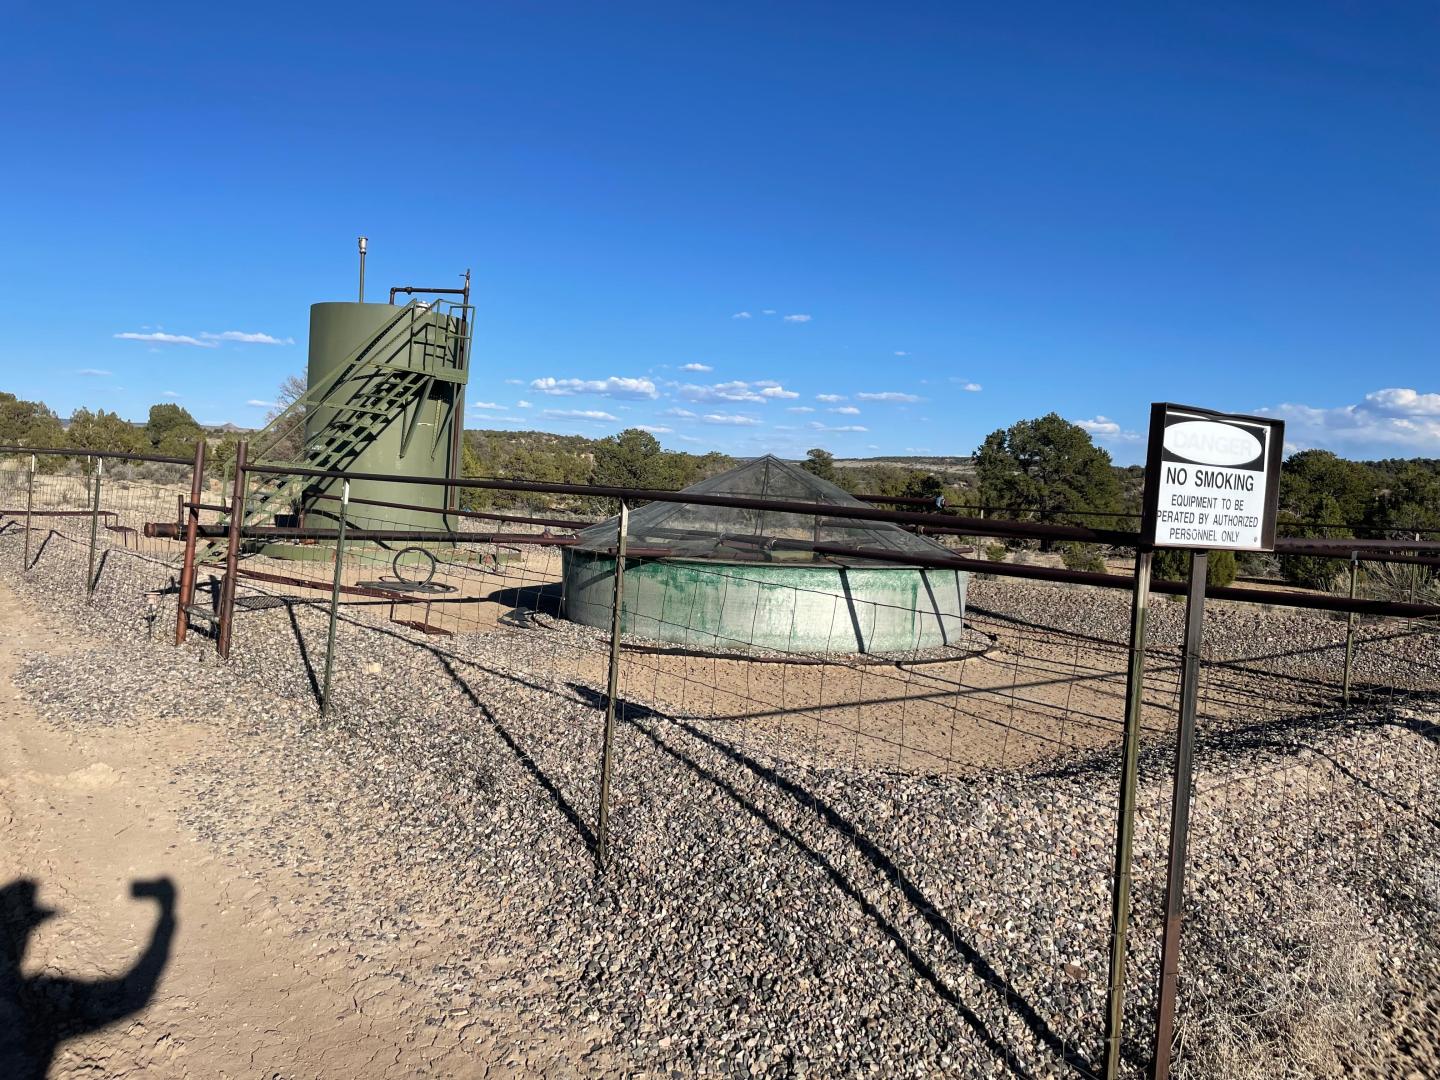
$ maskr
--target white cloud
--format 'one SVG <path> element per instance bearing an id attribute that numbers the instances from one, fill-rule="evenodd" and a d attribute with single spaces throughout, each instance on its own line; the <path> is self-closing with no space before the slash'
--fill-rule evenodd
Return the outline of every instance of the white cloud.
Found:
<path id="1" fill-rule="evenodd" d="M 278 407 L 276 402 L 257 399 L 248 399 L 245 404 L 248 406 L 258 408 L 273 408 Z"/>
<path id="2" fill-rule="evenodd" d="M 1361 402 L 1329 408 L 1287 403 L 1255 411 L 1285 420 L 1287 449 L 1336 448 L 1360 448 L 1361 452 L 1379 454 L 1398 448 L 1411 454 L 1435 455 L 1440 452 L 1440 394 L 1420 392 L 1410 388 L 1385 388 L 1368 393 Z"/>
<path id="3" fill-rule="evenodd" d="M 861 425 L 852 425 L 830 426 L 818 421 L 811 421 L 807 426 L 814 430 L 829 432 L 867 432 L 868 428 Z"/>
<path id="4" fill-rule="evenodd" d="M 698 415 L 694 412 L 686 409 L 673 407 L 664 411 L 664 415 L 682 418 L 694 418 Z"/>
<path id="5" fill-rule="evenodd" d="M 776 399 L 794 399 L 799 397 L 798 393 L 784 389 L 780 384 L 755 384 L 763 387 L 760 391 L 761 396 L 765 398 Z"/>
<path id="6" fill-rule="evenodd" d="M 514 404 L 516 408 L 528 409 L 533 407 L 532 403 L 527 400 L 521 399 Z"/>
<path id="7" fill-rule="evenodd" d="M 815 399 L 822 402 L 831 403 L 839 402 L 845 400 L 845 395 L 831 394 L 817 394 Z"/>
<path id="8" fill-rule="evenodd" d="M 1133 431 L 1124 430 L 1119 423 L 1103 415 L 1097 415 L 1093 418 L 1072 421 L 1077 425 L 1097 439 L 1109 441 L 1130 442 L 1139 441 L 1140 435 Z"/>
<path id="9" fill-rule="evenodd" d="M 776 314 L 776 309 L 763 309 L 762 313 L 763 315 L 772 316 Z"/>
<path id="10" fill-rule="evenodd" d="M 967 382 L 960 387 L 963 391 L 975 393 L 981 392 L 983 388 L 980 384 L 973 382 Z"/>
<path id="11" fill-rule="evenodd" d="M 574 419 L 600 421 L 615 421 L 619 419 L 610 413 L 598 410 L 563 410 L 547 409 L 541 414 L 547 417 L 557 419 Z"/>
<path id="12" fill-rule="evenodd" d="M 168 390 L 162 392 L 162 396 L 169 398 L 179 398 L 180 394 L 174 391 Z"/>
<path id="13" fill-rule="evenodd" d="M 1420 393 L 1413 389 L 1403 388 L 1387 388 L 1370 393 L 1365 396 L 1365 404 L 1375 411 L 1389 415 L 1402 416 L 1440 416 L 1440 393 Z"/>
<path id="14" fill-rule="evenodd" d="M 783 317 L 783 321 L 794 323 L 807 323 L 812 320 L 812 316 L 808 314 L 790 314 Z"/>
<path id="15" fill-rule="evenodd" d="M 666 426 L 655 426 L 642 424 L 635 426 L 640 430 L 654 434 L 671 433 L 673 429 Z"/>
<path id="16" fill-rule="evenodd" d="M 832 407 L 826 411 L 837 414 L 850 415 L 858 415 L 862 412 L 857 406 L 846 406 Z"/>
<path id="17" fill-rule="evenodd" d="M 603 380 L 559 379 L 545 377 L 532 380 L 530 388 L 540 393 L 555 396 L 571 396 L 579 394 L 591 394 L 608 397 L 630 399 L 653 399 L 659 396 L 653 382 L 647 378 L 632 378 L 611 376 Z"/>
<path id="18" fill-rule="evenodd" d="M 517 378 L 508 378 L 504 380 L 506 384 L 515 385 L 523 385 L 524 380 Z"/>
<path id="19" fill-rule="evenodd" d="M 732 414 L 710 413 L 701 417 L 702 421 L 709 424 L 736 426 L 758 426 L 761 422 L 756 418 L 740 414 Z"/>
<path id="20" fill-rule="evenodd" d="M 265 333 L 228 330 L 220 333 L 202 332 L 199 337 L 208 341 L 220 341 L 241 343 L 275 345 L 292 345 L 296 343 L 294 338 L 281 339 Z"/>
<path id="21" fill-rule="evenodd" d="M 894 356 L 899 357 L 904 357 L 909 355 L 908 351 L 898 350 L 893 353 Z"/>
<path id="22" fill-rule="evenodd" d="M 164 344 L 186 345 L 207 348 L 216 348 L 222 342 L 275 345 L 291 345 L 295 343 L 293 338 L 280 339 L 270 334 L 229 330 L 222 332 L 200 332 L 197 336 L 168 333 L 159 330 L 148 332 L 123 332 L 112 335 L 117 339 Z"/>
<path id="23" fill-rule="evenodd" d="M 678 370 L 689 372 L 696 372 L 701 373 L 710 372 L 714 369 L 709 365 L 693 362 L 682 365 Z"/>
<path id="24" fill-rule="evenodd" d="M 815 409 L 809 406 L 794 406 L 792 407 L 788 407 L 786 411 L 793 413 L 813 413 Z"/>
<path id="25" fill-rule="evenodd" d="M 787 390 L 780 384 L 771 380 L 763 380 L 752 383 L 743 381 L 734 380 L 709 386 L 685 384 L 678 387 L 675 392 L 686 400 L 700 402 L 716 401 L 761 403 L 773 399 L 792 399 L 798 397 L 797 393 Z"/>
<path id="26" fill-rule="evenodd" d="M 860 392 L 855 395 L 858 400 L 867 401 L 901 403 L 915 403 L 922 400 L 919 396 L 907 393 L 890 391 L 884 392 Z"/>
<path id="27" fill-rule="evenodd" d="M 85 377 L 108 377 L 113 374 L 110 370 L 91 368 L 79 369 L 75 374 Z"/>
<path id="28" fill-rule="evenodd" d="M 746 311 L 739 311 L 732 315 L 732 319 L 749 319 L 752 317 L 750 312 Z"/>
<path id="29" fill-rule="evenodd" d="M 157 331 L 147 333 L 127 332 L 117 333 L 112 336 L 117 339 L 167 344 L 177 344 L 195 346 L 205 348 L 218 348 L 218 343 L 214 341 L 203 340 L 189 335 L 180 335 Z"/>
<path id="30" fill-rule="evenodd" d="M 1098 415 L 1092 419 L 1085 419 L 1072 421 L 1078 426 L 1093 435 L 1117 435 L 1121 429 L 1118 423 L 1102 415 Z"/>
<path id="31" fill-rule="evenodd" d="M 491 402 L 478 401 L 470 403 L 469 407 L 473 409 L 490 410 L 501 410 L 507 407 Z"/>
<path id="32" fill-rule="evenodd" d="M 703 386 L 692 384 L 686 384 L 679 387 L 676 393 L 687 400 L 700 402 L 707 401 L 762 402 L 763 398 L 744 381 L 732 381 L 711 386 Z"/>

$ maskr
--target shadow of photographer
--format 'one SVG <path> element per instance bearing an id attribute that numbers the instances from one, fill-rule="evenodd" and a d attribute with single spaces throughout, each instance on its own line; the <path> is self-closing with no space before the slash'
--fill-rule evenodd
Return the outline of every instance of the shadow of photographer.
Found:
<path id="1" fill-rule="evenodd" d="M 27 976 L 20 971 L 33 933 L 41 924 L 58 913 L 37 903 L 37 883 L 32 879 L 16 879 L 0 889 L 0 1076 L 21 1080 L 43 1080 L 61 1042 L 105 1027 L 141 1010 L 151 999 L 170 956 L 176 926 L 175 907 L 177 891 L 169 877 L 131 883 L 132 897 L 155 900 L 159 911 L 147 945 L 129 972 L 112 979 L 80 980 L 46 973 Z"/>

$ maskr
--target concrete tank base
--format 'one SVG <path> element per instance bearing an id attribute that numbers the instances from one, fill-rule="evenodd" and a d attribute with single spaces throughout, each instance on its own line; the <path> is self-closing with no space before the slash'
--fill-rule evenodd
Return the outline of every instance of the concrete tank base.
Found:
<path id="1" fill-rule="evenodd" d="M 622 608 L 622 632 L 643 638 L 708 649 L 754 648 L 803 653 L 901 653 L 961 643 L 966 581 L 963 572 L 902 566 L 867 566 L 744 564 L 674 559 L 627 559 Z M 563 551 L 564 608 L 567 619 L 607 630 L 611 625 L 615 559 L 610 556 L 569 549 Z"/>

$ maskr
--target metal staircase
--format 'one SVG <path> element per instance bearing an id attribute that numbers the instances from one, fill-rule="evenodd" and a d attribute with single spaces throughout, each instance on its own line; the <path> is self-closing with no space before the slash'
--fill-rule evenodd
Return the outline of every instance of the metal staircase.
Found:
<path id="1" fill-rule="evenodd" d="M 252 441 L 249 453 L 251 462 L 328 471 L 346 470 L 391 424 L 402 422 L 400 457 L 408 452 L 435 383 L 463 384 L 467 377 L 473 310 L 468 304 L 409 302 L 375 334 L 364 341 L 322 382 L 310 387 L 264 428 Z M 313 478 L 262 473 L 246 496 L 242 525 L 257 525 L 296 509 Z M 218 541 L 206 544 L 196 555 L 202 561 L 213 559 L 224 547 Z M 434 423 L 430 454 L 436 449 L 444 424 Z M 445 407 L 453 412 L 460 402 L 455 392 Z"/>

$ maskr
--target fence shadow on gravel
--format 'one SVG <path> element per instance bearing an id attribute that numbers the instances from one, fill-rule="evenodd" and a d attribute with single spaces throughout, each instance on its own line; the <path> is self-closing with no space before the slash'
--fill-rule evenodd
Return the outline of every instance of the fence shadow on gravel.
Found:
<path id="1" fill-rule="evenodd" d="M 1085 1074 L 1095 1067 L 1072 1052 L 1032 1006 L 1005 981 L 994 964 L 973 947 L 879 845 L 819 795 L 746 754 L 743 750 L 682 720 L 677 720 L 640 703 L 617 699 L 617 714 L 653 745 L 685 767 L 699 779 L 723 792 L 740 811 L 754 818 L 777 839 L 784 841 L 820 867 L 843 899 L 857 905 L 895 947 L 918 976 L 957 1013 L 999 1060 L 1009 1060 L 1009 1050 L 938 974 L 917 948 L 834 863 L 722 778 L 663 735 L 660 725 L 713 749 L 785 795 L 852 846 L 877 874 L 887 879 L 919 918 L 944 939 L 988 988 L 1004 996 L 1016 1017 L 1059 1059 Z M 603 696 L 583 684 L 571 683 L 571 690 L 601 708 L 606 704 Z M 1017 1066 L 1015 1075 L 1026 1075 Z"/>

